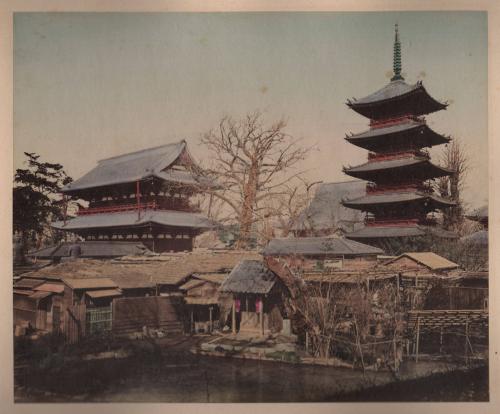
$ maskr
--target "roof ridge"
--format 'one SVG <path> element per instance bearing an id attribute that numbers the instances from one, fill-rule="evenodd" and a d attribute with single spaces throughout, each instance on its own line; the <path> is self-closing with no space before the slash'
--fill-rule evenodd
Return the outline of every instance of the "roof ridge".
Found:
<path id="1" fill-rule="evenodd" d="M 180 145 L 178 144 L 186 143 L 185 139 L 182 139 L 182 140 L 175 142 L 170 143 L 157 146 L 143 149 L 131 152 L 118 155 L 98 160 L 97 163 L 101 163 L 118 159 L 124 157 L 132 156 L 136 156 L 151 151 L 157 150 L 161 148 L 165 148 L 171 146 Z"/>

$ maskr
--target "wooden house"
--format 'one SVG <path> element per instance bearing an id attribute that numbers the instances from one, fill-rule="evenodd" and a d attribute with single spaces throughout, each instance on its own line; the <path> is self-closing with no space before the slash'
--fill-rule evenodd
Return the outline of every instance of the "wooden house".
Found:
<path id="1" fill-rule="evenodd" d="M 184 293 L 184 299 L 189 317 L 189 326 L 188 331 L 192 333 L 209 333 L 221 328 L 221 323 L 220 319 L 221 315 L 219 304 L 220 299 L 219 289 L 224 279 L 227 277 L 228 273 L 197 273 L 191 275 L 189 279 L 178 288 Z"/>

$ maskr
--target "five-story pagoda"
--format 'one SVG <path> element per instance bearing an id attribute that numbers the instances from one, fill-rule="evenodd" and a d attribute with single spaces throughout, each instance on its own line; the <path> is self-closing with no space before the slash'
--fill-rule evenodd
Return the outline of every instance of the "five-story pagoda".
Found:
<path id="1" fill-rule="evenodd" d="M 214 184 L 194 171 L 199 171 L 188 151 L 185 140 L 178 142 L 114 157 L 99 161 L 97 166 L 79 179 L 65 186 L 62 190 L 63 194 L 88 201 L 88 207 L 79 209 L 76 217 L 53 223 L 53 228 L 74 233 L 82 237 L 87 241 L 110 241 L 141 242 L 154 252 L 193 250 L 193 238 L 201 232 L 214 227 L 214 223 L 200 213 L 190 202 L 191 196 Z"/>
<path id="2" fill-rule="evenodd" d="M 449 175 L 454 172 L 430 162 L 430 155 L 424 148 L 448 143 L 451 139 L 433 131 L 427 124 L 423 116 L 446 108 L 447 104 L 436 101 L 429 95 L 420 81 L 413 85 L 407 84 L 401 74 L 401 47 L 397 25 L 396 24 L 394 48 L 393 76 L 389 84 L 372 94 L 357 100 L 348 100 L 347 105 L 356 112 L 370 119 L 370 130 L 345 137 L 348 142 L 369 151 L 368 162 L 358 166 L 344 168 L 344 172 L 353 177 L 368 181 L 366 195 L 362 197 L 343 201 L 344 206 L 366 212 L 366 224 L 364 228 L 346 235 L 348 238 L 377 244 L 388 238 L 412 238 L 426 235 L 430 232 L 441 237 L 454 237 L 452 233 L 437 228 L 433 219 L 429 217 L 429 213 L 451 207 L 454 203 L 435 194 L 430 183 L 433 179 Z"/>

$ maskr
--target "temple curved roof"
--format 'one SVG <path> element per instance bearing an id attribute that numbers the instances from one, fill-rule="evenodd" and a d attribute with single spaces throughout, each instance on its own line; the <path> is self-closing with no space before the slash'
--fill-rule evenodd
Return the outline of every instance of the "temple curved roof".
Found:
<path id="1" fill-rule="evenodd" d="M 453 174 L 453 171 L 434 164 L 426 157 L 411 156 L 413 157 L 408 157 L 385 160 L 377 161 L 371 161 L 355 167 L 344 168 L 344 172 L 351 176 L 369 181 L 375 181 L 380 179 L 391 178 L 394 180 L 395 174 L 408 176 L 417 179 L 425 180 Z"/>
<path id="2" fill-rule="evenodd" d="M 403 80 L 398 79 L 391 82 L 375 92 L 360 99 L 348 100 L 347 105 L 356 112 L 371 119 L 386 119 L 409 114 L 418 116 L 428 114 L 446 108 L 447 104 L 437 101 L 428 94 L 421 81 L 413 85 L 409 85 Z"/>
<path id="3" fill-rule="evenodd" d="M 373 128 L 363 132 L 344 137 L 348 142 L 359 147 L 373 151 L 385 148 L 396 147 L 399 145 L 413 143 L 417 148 L 428 147 L 448 143 L 451 139 L 435 132 L 424 122 L 419 122 L 412 120 L 390 126 L 377 128 Z"/>
<path id="4" fill-rule="evenodd" d="M 146 210 L 141 212 L 139 219 L 137 211 L 131 211 L 115 213 L 84 215 L 73 218 L 66 221 L 60 221 L 50 224 L 56 229 L 68 231 L 86 230 L 98 228 L 141 227 L 150 224 L 156 224 L 161 226 L 203 229 L 214 228 L 215 224 L 206 217 L 200 214 L 179 211 L 163 210 Z"/>
<path id="5" fill-rule="evenodd" d="M 147 149 L 110 158 L 98 161 L 98 165 L 80 178 L 64 186 L 61 191 L 64 193 L 69 193 L 92 188 L 133 182 L 151 177 L 155 177 L 163 180 L 170 181 L 182 184 L 193 184 L 200 183 L 200 179 L 187 171 L 165 170 L 176 162 L 187 149 L 186 141 L 183 140 L 178 142 Z"/>
<path id="6" fill-rule="evenodd" d="M 344 206 L 351 208 L 365 210 L 372 206 L 382 206 L 387 204 L 404 203 L 416 203 L 414 202 L 427 203 L 432 208 L 448 207 L 456 204 L 451 201 L 433 194 L 424 193 L 416 190 L 412 191 L 376 194 L 370 194 L 354 199 L 343 201 Z"/>

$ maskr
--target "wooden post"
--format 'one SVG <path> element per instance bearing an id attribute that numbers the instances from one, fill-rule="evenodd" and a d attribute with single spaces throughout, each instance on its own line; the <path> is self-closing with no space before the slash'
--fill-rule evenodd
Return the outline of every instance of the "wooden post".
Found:
<path id="1" fill-rule="evenodd" d="M 418 362 L 419 349 L 420 331 L 420 317 L 418 317 L 417 320 L 417 324 L 416 343 L 416 347 L 415 360 L 417 364 Z"/>
<path id="2" fill-rule="evenodd" d="M 468 336 L 469 330 L 468 317 L 467 317 L 465 325 L 465 362 L 468 367 L 468 340 L 469 342 Z"/>
<path id="3" fill-rule="evenodd" d="M 211 305 L 209 308 L 209 328 L 211 334 L 213 329 L 212 314 L 213 308 Z"/>
<path id="4" fill-rule="evenodd" d="M 309 335 L 307 331 L 306 330 L 305 339 L 305 350 L 307 354 L 309 351 Z"/>
<path id="5" fill-rule="evenodd" d="M 236 334 L 236 301 L 233 297 L 232 314 L 232 333 L 235 334 Z"/>
<path id="6" fill-rule="evenodd" d="M 193 309 L 191 306 L 190 319 L 190 333 L 194 333 L 194 320 Z"/>
<path id="7" fill-rule="evenodd" d="M 263 313 L 264 303 L 262 296 L 260 299 L 260 320 L 261 330 L 261 334 L 264 335 L 264 311 Z"/>
<path id="8" fill-rule="evenodd" d="M 439 351 L 441 355 L 443 352 L 443 328 L 441 325 L 440 332 L 440 349 Z"/>
<path id="9" fill-rule="evenodd" d="M 141 199 L 140 192 L 140 183 L 138 179 L 136 182 L 136 198 L 138 214 L 138 220 L 140 220 L 140 206 L 141 208 L 140 201 L 140 197 Z"/>

